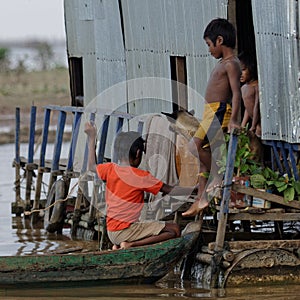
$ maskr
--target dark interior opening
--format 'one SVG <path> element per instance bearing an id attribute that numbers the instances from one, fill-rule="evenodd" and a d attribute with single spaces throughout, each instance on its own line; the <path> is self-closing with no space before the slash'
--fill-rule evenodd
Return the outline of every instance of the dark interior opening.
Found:
<path id="1" fill-rule="evenodd" d="M 237 36 L 237 46 L 238 54 L 243 53 L 248 56 L 250 56 L 256 59 L 256 50 L 254 30 L 251 0 L 236 0 L 235 5 L 236 22 Z M 241 110 L 241 119 L 244 114 L 245 109 L 242 101 Z M 251 126 L 251 121 L 249 125 Z"/>
<path id="2" fill-rule="evenodd" d="M 69 57 L 69 66 L 70 84 L 72 103 L 71 105 L 74 106 L 78 107 L 82 107 L 84 103 L 84 98 L 83 77 L 83 62 L 82 57 Z"/>
<path id="3" fill-rule="evenodd" d="M 173 107 L 173 111 L 177 111 L 181 109 L 183 109 L 187 110 L 188 103 L 187 98 L 187 88 L 186 61 L 186 57 L 172 56 L 170 58 L 171 77 L 172 81 L 172 91 Z"/>
<path id="4" fill-rule="evenodd" d="M 253 21 L 252 10 L 251 0 L 236 0 L 236 23 L 237 29 L 238 53 L 244 52 L 256 56 L 255 38 L 254 31 Z"/>

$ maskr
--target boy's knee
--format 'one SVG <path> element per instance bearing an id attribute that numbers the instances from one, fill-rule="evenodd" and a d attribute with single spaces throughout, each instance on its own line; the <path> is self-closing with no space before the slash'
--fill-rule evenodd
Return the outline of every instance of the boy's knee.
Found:
<path id="1" fill-rule="evenodd" d="M 169 232 L 172 236 L 172 237 L 176 238 L 174 237 L 179 237 L 180 235 L 180 227 L 175 223 L 167 223 L 165 227 L 165 231 Z"/>
<path id="2" fill-rule="evenodd" d="M 174 223 L 172 223 L 173 227 L 173 229 L 172 227 L 175 237 L 179 237 L 180 235 L 180 228 L 178 224 Z"/>

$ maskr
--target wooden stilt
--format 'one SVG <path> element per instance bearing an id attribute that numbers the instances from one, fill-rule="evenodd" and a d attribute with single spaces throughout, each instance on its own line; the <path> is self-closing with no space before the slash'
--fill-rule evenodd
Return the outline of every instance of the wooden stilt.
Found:
<path id="1" fill-rule="evenodd" d="M 230 196 L 230 192 L 232 183 L 232 179 L 234 170 L 234 166 L 237 147 L 238 136 L 236 131 L 231 133 L 230 138 L 227 159 L 225 175 L 224 180 L 224 186 L 222 199 L 221 206 L 219 214 L 219 219 L 216 238 L 214 251 L 215 253 L 212 260 L 211 265 L 211 288 L 219 288 L 219 282 L 220 266 L 223 254 L 224 242 L 228 216 Z"/>
<path id="2" fill-rule="evenodd" d="M 36 168 L 35 164 L 33 162 L 34 151 L 35 135 L 36 115 L 36 107 L 32 105 L 31 109 L 30 126 L 30 131 L 28 153 L 28 157 L 26 167 L 26 187 L 25 198 L 26 204 L 25 210 L 30 210 L 31 208 L 31 195 L 32 183 L 33 173 Z"/>
<path id="3" fill-rule="evenodd" d="M 51 109 L 46 109 L 44 115 L 44 122 L 42 136 L 42 140 L 40 154 L 39 164 L 37 178 L 36 183 L 35 196 L 33 204 L 33 210 L 38 210 L 40 206 L 41 186 L 42 186 L 43 174 L 50 171 L 50 169 L 45 167 L 45 157 L 48 139 L 48 135 L 50 122 Z M 33 212 L 32 217 L 32 222 L 33 224 L 37 223 L 39 219 L 38 214 L 37 212 Z"/>
<path id="4" fill-rule="evenodd" d="M 23 204 L 21 197 L 21 187 L 20 172 L 21 168 L 20 153 L 20 109 L 18 106 L 16 109 L 15 115 L 16 119 L 15 138 L 15 158 L 13 164 L 15 168 L 15 181 L 14 186 L 15 184 L 15 201 L 12 205 L 12 213 L 16 213 L 15 214 L 20 216 L 24 209 Z"/>

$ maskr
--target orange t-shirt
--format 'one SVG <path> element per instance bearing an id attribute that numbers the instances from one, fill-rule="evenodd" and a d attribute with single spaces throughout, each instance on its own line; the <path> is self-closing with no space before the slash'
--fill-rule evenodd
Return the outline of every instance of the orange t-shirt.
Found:
<path id="1" fill-rule="evenodd" d="M 163 182 L 151 175 L 150 172 L 129 166 L 121 166 L 114 163 L 97 164 L 97 175 L 104 181 L 106 181 L 106 191 L 105 196 L 107 207 L 107 214 L 106 218 L 107 226 L 107 230 L 112 231 L 118 231 L 129 227 L 132 223 L 137 222 L 144 204 L 144 192 L 149 192 L 156 195 L 160 190 L 163 184 Z"/>

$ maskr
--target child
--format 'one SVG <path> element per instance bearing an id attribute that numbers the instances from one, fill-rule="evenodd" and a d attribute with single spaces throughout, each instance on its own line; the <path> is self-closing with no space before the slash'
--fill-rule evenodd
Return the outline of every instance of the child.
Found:
<path id="1" fill-rule="evenodd" d="M 106 182 L 106 196 L 107 214 L 106 219 L 107 223 L 108 237 L 114 245 L 113 249 L 124 249 L 136 246 L 140 246 L 159 242 L 180 236 L 180 230 L 178 225 L 174 223 L 168 223 L 160 221 L 143 222 L 139 222 L 140 214 L 144 204 L 144 192 L 149 192 L 155 194 L 159 192 L 165 194 L 169 193 L 175 195 L 190 195 L 194 188 L 173 187 L 164 183 L 151 175 L 148 171 L 138 169 L 142 159 L 142 154 L 144 150 L 144 141 L 138 132 L 122 132 L 116 136 L 114 146 L 115 156 L 118 160 L 118 164 L 110 163 L 100 164 L 96 165 L 95 158 L 95 148 L 96 128 L 89 122 L 85 124 L 85 132 L 88 136 L 89 153 L 88 164 L 90 170 L 97 173 L 100 178 Z"/>
<path id="2" fill-rule="evenodd" d="M 249 130 L 255 133 L 259 138 L 261 135 L 260 112 L 259 105 L 259 99 L 258 80 L 257 67 L 255 58 L 250 55 L 246 55 L 245 53 L 240 53 L 239 58 L 241 63 L 242 73 L 240 81 L 243 85 L 241 89 L 243 102 L 244 102 L 245 110 L 243 119 L 241 124 L 244 128 L 250 120 L 252 121 L 251 126 Z"/>
<path id="3" fill-rule="evenodd" d="M 212 56 L 219 60 L 211 74 L 207 86 L 205 97 L 206 102 L 203 115 L 203 119 L 197 131 L 189 144 L 189 148 L 192 153 L 200 159 L 200 173 L 197 199 L 189 209 L 181 215 L 186 216 L 193 216 L 199 213 L 203 209 L 208 206 L 208 198 L 207 193 L 215 193 L 220 186 L 222 180 L 218 175 L 216 162 L 212 158 L 212 152 L 219 147 L 221 141 L 223 136 L 223 130 L 229 130 L 240 127 L 238 117 L 240 109 L 241 96 L 240 83 L 241 70 L 238 58 L 234 55 L 234 51 L 236 40 L 236 34 L 233 25 L 225 19 L 218 18 L 211 21 L 207 26 L 204 32 L 204 38 Z M 209 171 L 212 179 L 207 188 L 207 178 L 203 175 Z M 228 104 L 230 100 L 232 107 Z"/>

